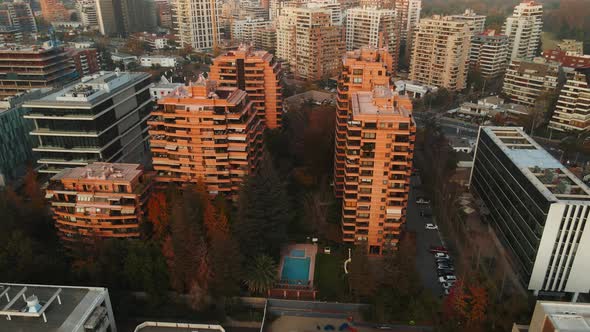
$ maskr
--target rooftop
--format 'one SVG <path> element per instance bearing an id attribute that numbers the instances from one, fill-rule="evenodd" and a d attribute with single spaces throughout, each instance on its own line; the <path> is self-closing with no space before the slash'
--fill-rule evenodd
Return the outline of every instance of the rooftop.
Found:
<path id="1" fill-rule="evenodd" d="M 480 127 L 499 147 L 506 155 L 541 193 L 551 202 L 576 201 L 577 204 L 590 204 L 590 189 L 578 178 L 529 136 L 519 127 Z"/>
<path id="2" fill-rule="evenodd" d="M 0 318 L 0 331 L 23 332 L 68 332 L 73 331 L 75 327 L 85 324 L 95 308 L 109 294 L 106 288 L 35 285 L 13 284 L 0 283 L 0 300 L 2 308 L 0 315 L 5 317 Z M 37 297 L 37 305 L 30 306 L 35 303 L 33 295 Z M 28 305 L 24 298 L 30 301 Z"/>
<path id="3" fill-rule="evenodd" d="M 410 112 L 403 107 L 397 106 L 396 101 L 402 97 L 398 95 L 389 87 L 376 86 L 372 91 L 361 91 L 353 93 L 352 98 L 352 109 L 354 115 L 393 115 L 410 116 Z"/>
<path id="4" fill-rule="evenodd" d="M 225 332 L 225 330 L 219 325 L 200 324 L 184 323 L 154 322 L 144 322 L 136 327 L 135 332 L 214 332 Z"/>
<path id="5" fill-rule="evenodd" d="M 149 73 L 137 72 L 118 72 L 120 71 L 108 72 L 102 71 L 92 75 L 82 77 L 81 80 L 60 90 L 33 101 L 27 102 L 25 107 L 69 106 L 91 107 L 99 102 L 119 89 L 149 77 Z"/>
<path id="6" fill-rule="evenodd" d="M 138 164 L 110 163 L 95 162 L 86 166 L 82 167 L 64 169 L 64 170 L 52 177 L 52 180 L 62 180 L 66 179 L 70 180 L 83 179 L 123 182 L 127 182 L 131 181 L 142 174 L 141 166 Z"/>

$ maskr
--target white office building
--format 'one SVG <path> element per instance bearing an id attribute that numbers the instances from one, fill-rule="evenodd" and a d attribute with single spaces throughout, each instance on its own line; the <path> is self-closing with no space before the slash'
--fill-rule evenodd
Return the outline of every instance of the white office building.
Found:
<path id="1" fill-rule="evenodd" d="M 471 27 L 472 34 L 475 35 L 483 32 L 485 27 L 486 17 L 485 15 L 477 15 L 474 11 L 470 9 L 466 9 L 464 13 L 462 14 L 450 15 L 454 19 L 464 21 L 470 23 Z"/>
<path id="2" fill-rule="evenodd" d="M 221 3 L 217 0 L 212 1 L 208 0 L 172 0 L 173 16 L 173 20 L 176 24 L 174 26 L 175 33 L 182 48 L 187 45 L 198 51 L 212 50 L 219 45 L 221 24 L 220 17 Z"/>
<path id="3" fill-rule="evenodd" d="M 587 274 L 590 269 L 590 188 L 538 144 L 519 127 L 483 127 L 479 131 L 473 167 L 470 182 L 471 189 L 483 202 L 489 211 L 485 218 L 490 222 L 499 238 L 512 258 L 513 266 L 523 284 L 536 293 L 570 293 L 575 300 L 578 293 L 587 293 L 590 289 L 590 279 Z"/>

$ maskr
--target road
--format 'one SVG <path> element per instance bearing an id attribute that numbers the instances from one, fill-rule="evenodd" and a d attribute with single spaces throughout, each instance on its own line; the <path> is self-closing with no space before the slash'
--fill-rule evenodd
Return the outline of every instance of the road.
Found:
<path id="1" fill-rule="evenodd" d="M 424 208 L 415 203 L 417 197 L 423 195 L 421 191 L 415 187 L 420 184 L 419 177 L 413 175 L 410 182 L 412 187 L 410 191 L 408 204 L 406 228 L 407 230 L 415 232 L 416 236 L 416 266 L 422 280 L 424 287 L 431 290 L 435 296 L 442 295 L 442 289 L 439 283 L 433 256 L 429 251 L 430 246 L 439 246 L 443 245 L 440 234 L 438 230 L 425 230 L 425 224 L 433 221 L 429 218 L 420 216 L 420 210 Z"/>

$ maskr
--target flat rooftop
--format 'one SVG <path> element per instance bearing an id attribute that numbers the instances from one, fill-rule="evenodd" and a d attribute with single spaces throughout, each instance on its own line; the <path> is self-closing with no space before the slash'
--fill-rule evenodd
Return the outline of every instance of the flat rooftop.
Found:
<path id="1" fill-rule="evenodd" d="M 226 332 L 220 325 L 200 324 L 186 323 L 162 322 L 144 322 L 136 327 L 135 332 L 215 332 Z"/>
<path id="2" fill-rule="evenodd" d="M 553 325 L 555 329 L 561 332 L 573 332 L 590 331 L 590 304 L 559 302 L 541 302 L 539 303 L 546 315 Z"/>
<path id="3" fill-rule="evenodd" d="M 58 107 L 91 107 L 121 89 L 149 77 L 149 73 L 137 72 L 121 72 L 117 71 L 111 72 L 102 71 L 92 75 L 82 77 L 81 80 L 69 85 L 62 89 L 36 100 L 27 102 L 24 107 L 49 107 L 53 106 Z"/>
<path id="4" fill-rule="evenodd" d="M 0 319 L 0 331 L 21 332 L 72 332 L 75 326 L 83 325 L 90 315 L 92 310 L 104 299 L 108 291 L 104 288 L 59 286 L 12 284 L 0 283 Z M 30 317 L 16 316 L 23 310 L 27 310 L 27 304 L 23 297 L 27 298 L 33 295 L 38 297 L 39 303 L 43 308 L 48 302 L 49 304 L 44 311 L 47 321 L 46 323 L 42 317 Z M 14 312 L 10 320 L 6 320 L 7 312 Z M 59 297 L 50 302 L 51 298 L 58 292 Z M 12 303 L 8 303 L 6 295 L 10 299 Z"/>
<path id="5" fill-rule="evenodd" d="M 410 116 L 410 112 L 402 107 L 395 107 L 394 99 L 400 98 L 392 89 L 384 87 L 377 87 L 372 91 L 363 91 L 352 93 L 352 107 L 353 115 L 391 115 Z"/>
<path id="6" fill-rule="evenodd" d="M 590 204 L 590 189 L 577 177 L 529 136 L 519 127 L 486 127 L 479 127 L 489 136 L 518 168 L 547 199 L 554 202 L 561 201 L 584 201 L 577 204 Z"/>
<path id="7" fill-rule="evenodd" d="M 131 181 L 143 173 L 139 164 L 111 163 L 94 162 L 94 163 L 81 167 L 65 169 L 50 179 L 55 180 L 62 180 L 66 179 L 71 180 L 97 180 L 119 182 L 127 182 Z"/>

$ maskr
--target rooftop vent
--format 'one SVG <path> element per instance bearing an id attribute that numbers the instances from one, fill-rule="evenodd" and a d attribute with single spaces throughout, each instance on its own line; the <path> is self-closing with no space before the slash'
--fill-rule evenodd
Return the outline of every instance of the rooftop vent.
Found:
<path id="1" fill-rule="evenodd" d="M 39 313 L 42 307 L 37 296 L 35 295 L 31 295 L 33 296 L 29 296 L 26 300 L 27 306 L 27 312 L 32 313 Z"/>

